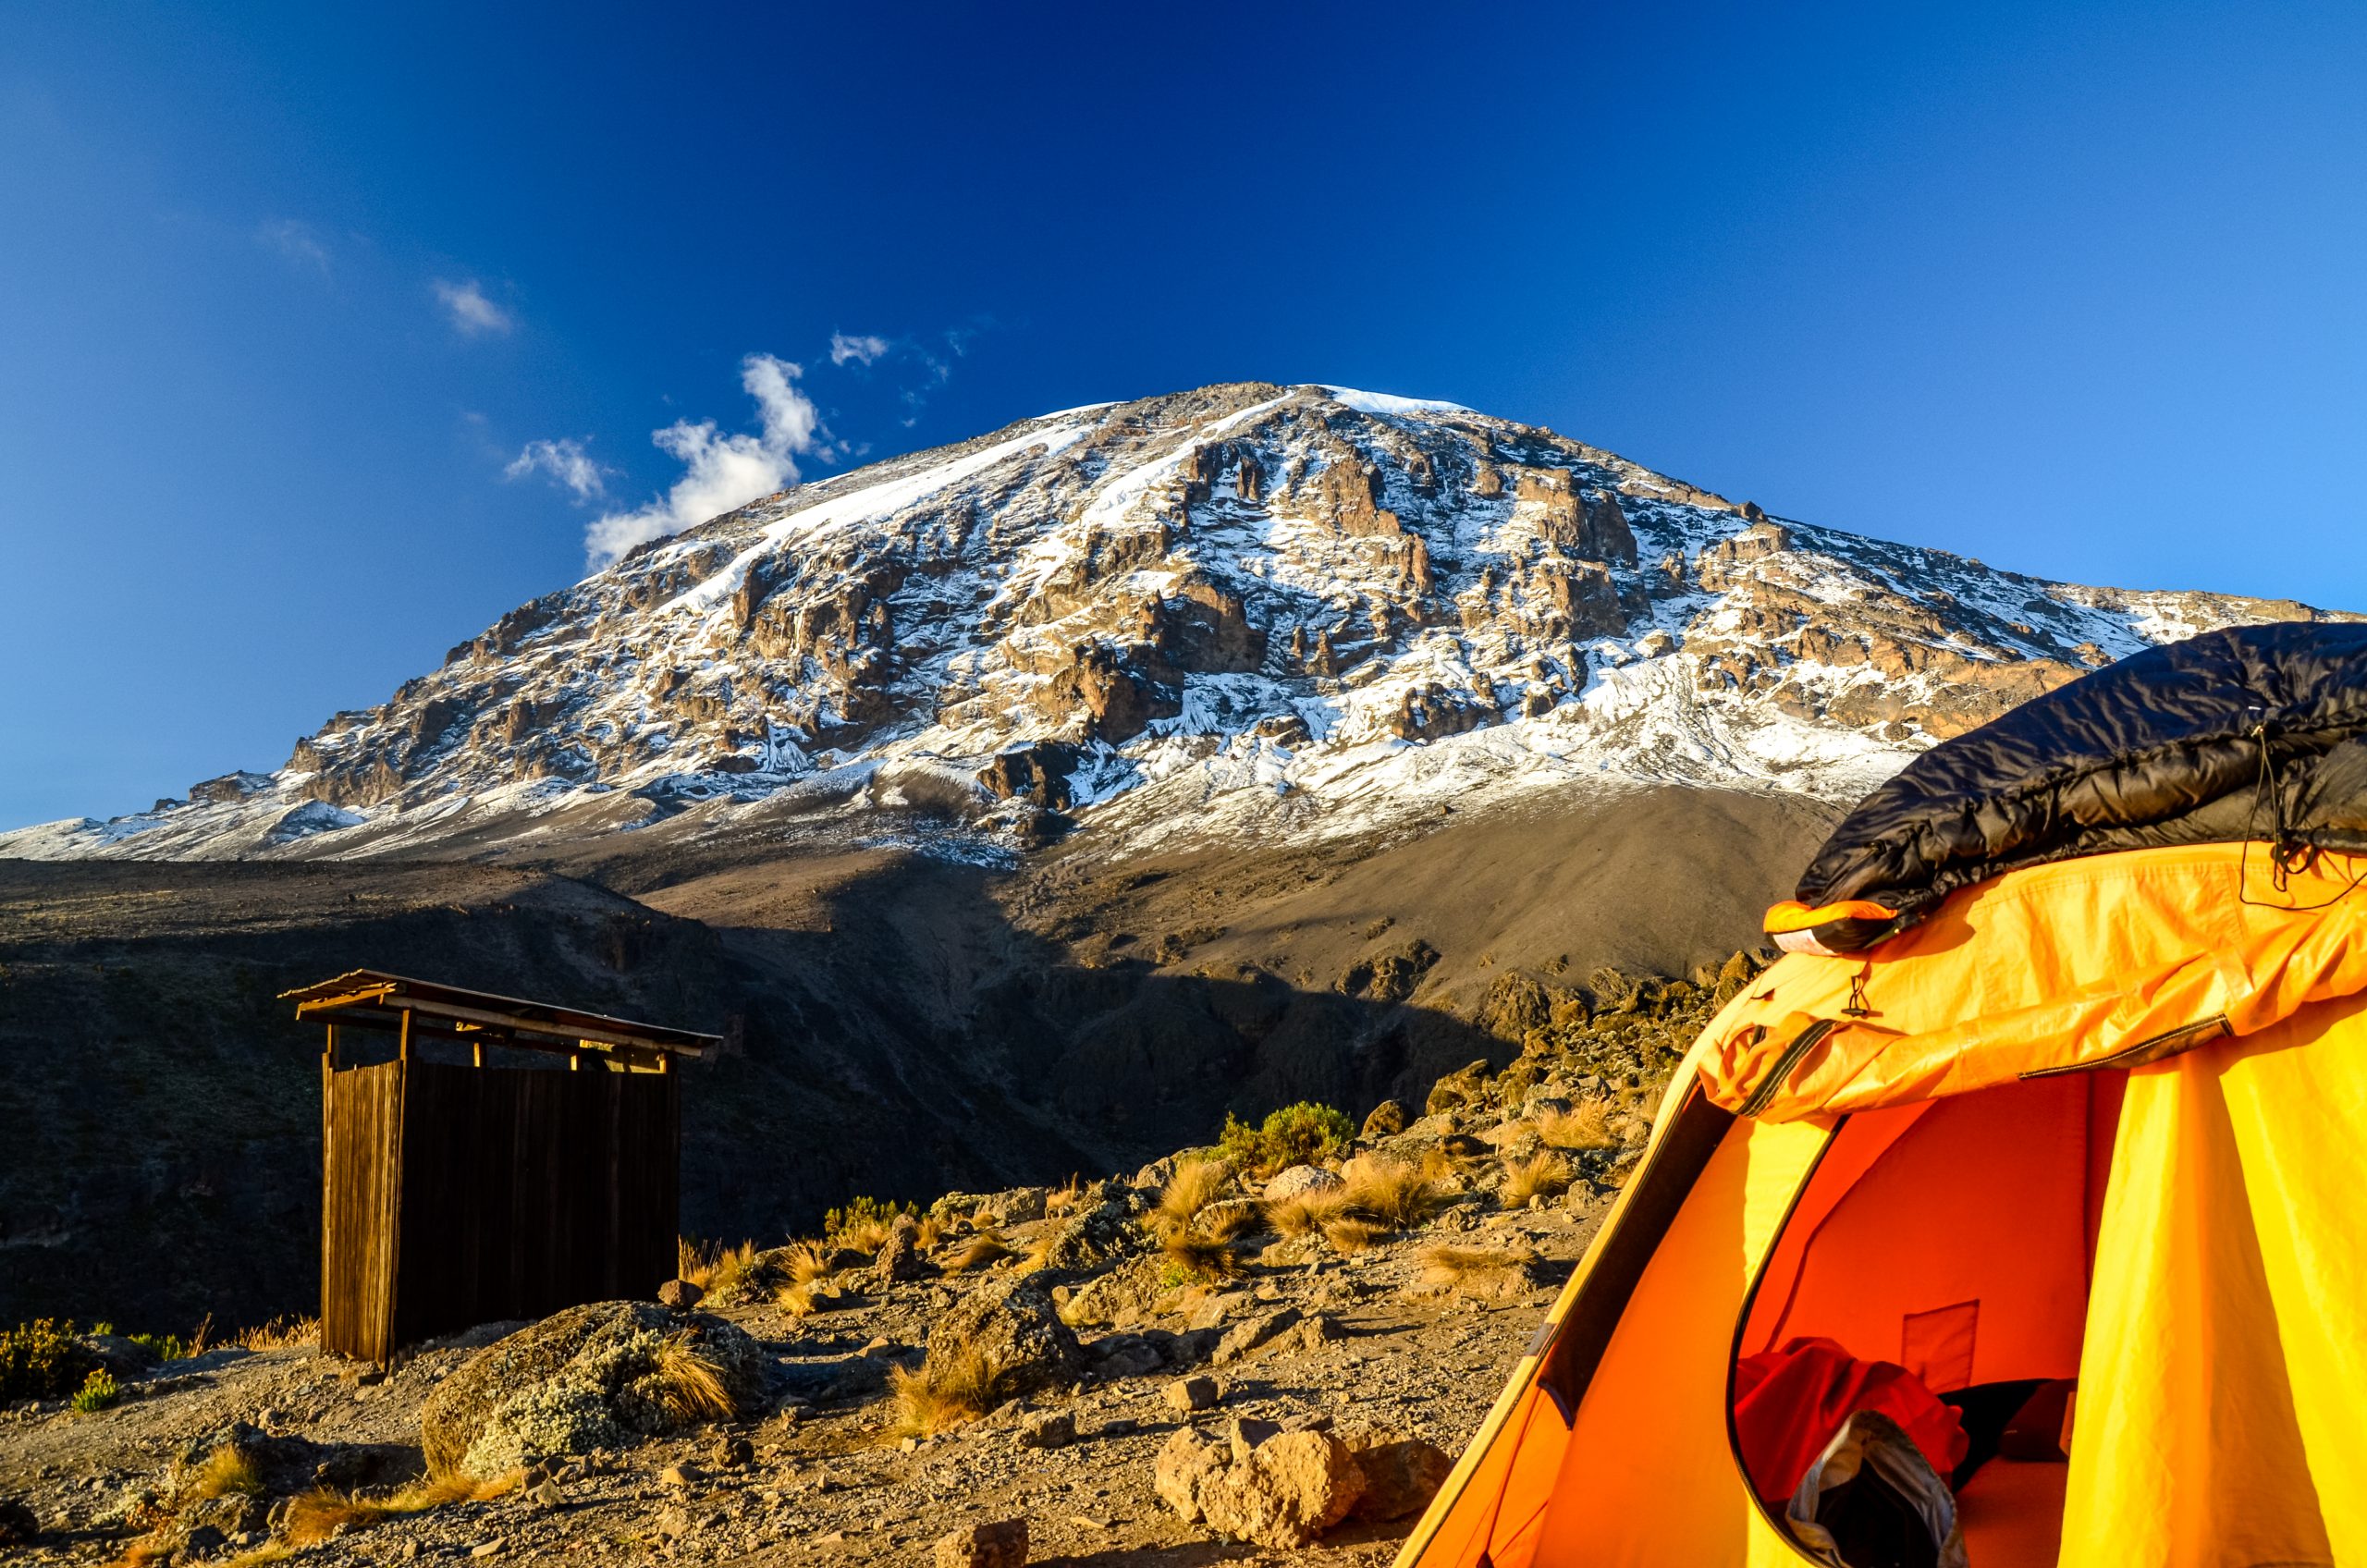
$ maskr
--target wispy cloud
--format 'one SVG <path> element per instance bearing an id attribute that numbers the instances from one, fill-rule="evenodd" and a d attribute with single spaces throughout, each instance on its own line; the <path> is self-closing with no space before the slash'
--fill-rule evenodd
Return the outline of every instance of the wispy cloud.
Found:
<path id="1" fill-rule="evenodd" d="M 515 326 L 514 317 L 488 298 L 475 278 L 459 282 L 439 278 L 432 282 L 433 292 L 445 310 L 454 327 L 465 337 L 509 334 Z"/>
<path id="2" fill-rule="evenodd" d="M 606 496 L 606 470 L 588 454 L 584 441 L 570 437 L 530 441 L 504 469 L 505 479 L 516 480 L 540 472 L 570 492 L 578 505 Z"/>
<path id="3" fill-rule="evenodd" d="M 849 335 L 834 331 L 830 341 L 829 359 L 833 366 L 843 366 L 850 362 L 869 365 L 889 353 L 891 345 L 885 339 L 876 335 Z"/>
<path id="4" fill-rule="evenodd" d="M 265 220 L 258 227 L 256 239 L 293 266 L 315 272 L 325 277 L 330 271 L 331 254 L 315 227 L 300 220 L 289 218 Z"/>
<path id="5" fill-rule="evenodd" d="M 800 476 L 795 457 L 816 453 L 827 440 L 815 403 L 795 384 L 803 374 L 801 365 L 766 354 L 751 354 L 742 361 L 742 385 L 759 408 L 760 432 L 723 435 L 713 421 L 681 421 L 653 433 L 653 443 L 683 464 L 684 472 L 664 496 L 633 510 L 604 514 L 588 526 L 585 537 L 588 562 L 597 570 L 640 545 L 676 533 L 781 488 Z"/>

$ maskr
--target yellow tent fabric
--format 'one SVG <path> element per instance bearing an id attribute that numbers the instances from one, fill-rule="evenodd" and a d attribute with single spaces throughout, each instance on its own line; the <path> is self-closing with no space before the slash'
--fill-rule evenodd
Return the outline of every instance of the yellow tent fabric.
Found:
<path id="1" fill-rule="evenodd" d="M 2078 1374 L 2071 1464 L 1985 1465 L 1959 1498 L 1973 1566 L 2367 1563 L 2367 955 L 2357 864 L 2333 856 L 2277 891 L 2240 845 L 2126 852 L 2031 868 L 1958 893 L 1924 924 L 1863 955 L 1785 957 L 1713 1020 L 1672 1083 L 1651 1145 L 1505 1391 L 1400 1556 L 1400 1568 L 1797 1563 L 1805 1560 L 1744 1481 L 1729 1425 L 1734 1358 L 1777 1331 L 1845 1326 L 1857 1354 L 1894 1361 L 1923 1345 L 1934 1385 Z M 1785 1054 L 1764 1044 L 1797 1018 L 1825 1022 L 1837 1048 Z M 1891 1213 L 1927 1227 L 1895 1248 L 1882 1240 Z M 1869 1290 L 1831 1289 L 1852 1269 Z"/>

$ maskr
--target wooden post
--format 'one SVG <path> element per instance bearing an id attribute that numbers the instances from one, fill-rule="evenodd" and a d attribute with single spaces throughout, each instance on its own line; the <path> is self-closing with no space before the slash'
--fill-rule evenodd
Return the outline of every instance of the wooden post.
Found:
<path id="1" fill-rule="evenodd" d="M 399 1060 L 407 1064 L 411 1059 L 411 1028 L 412 1014 L 411 1010 L 405 1009 L 400 1011 L 399 1028 Z"/>
<path id="2" fill-rule="evenodd" d="M 662 1075 L 669 1073 L 671 1070 L 672 1052 L 661 1050 L 656 1071 Z"/>

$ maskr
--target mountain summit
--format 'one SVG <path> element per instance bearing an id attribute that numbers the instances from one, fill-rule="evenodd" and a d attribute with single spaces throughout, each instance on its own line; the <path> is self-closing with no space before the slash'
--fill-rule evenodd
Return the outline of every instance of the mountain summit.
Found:
<path id="1" fill-rule="evenodd" d="M 2069 585 L 1770 516 L 1548 431 L 1455 407 L 1329 386 L 1242 384 L 1066 410 L 763 497 L 515 610 L 374 708 L 335 715 L 274 774 L 229 774 L 133 817 L 59 822 L 0 836 L 0 856 L 312 857 L 520 847 L 697 813 L 717 832 L 754 807 L 852 813 L 924 804 L 982 851 L 1040 842 L 1082 821 L 1131 847 L 1211 832 L 1323 839 L 1567 785 L 1699 784 L 1853 800 L 1919 750 L 2093 668 L 2152 644 L 2247 620 L 2338 619 L 2294 602 Z"/>

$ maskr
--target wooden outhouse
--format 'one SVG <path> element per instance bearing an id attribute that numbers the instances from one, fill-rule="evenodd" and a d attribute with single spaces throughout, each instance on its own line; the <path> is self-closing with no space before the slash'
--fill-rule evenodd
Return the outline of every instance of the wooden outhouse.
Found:
<path id="1" fill-rule="evenodd" d="M 365 970 L 288 993 L 300 1017 L 324 1023 L 321 1341 L 323 1349 L 381 1363 L 398 1347 L 485 1321 L 537 1317 L 584 1301 L 646 1296 L 675 1272 L 679 1214 L 680 1059 L 703 1057 L 720 1038 Z"/>

